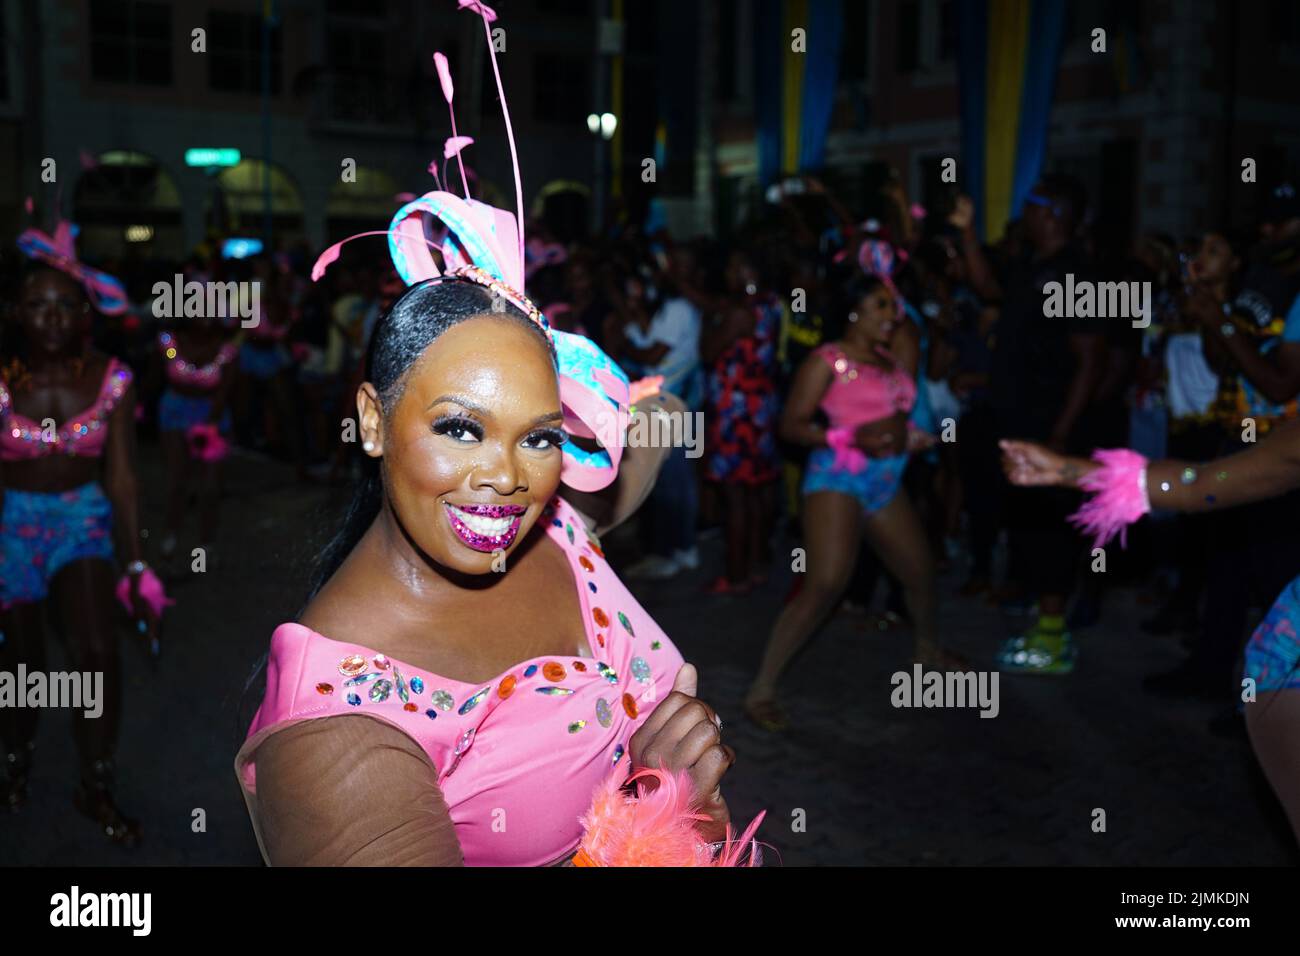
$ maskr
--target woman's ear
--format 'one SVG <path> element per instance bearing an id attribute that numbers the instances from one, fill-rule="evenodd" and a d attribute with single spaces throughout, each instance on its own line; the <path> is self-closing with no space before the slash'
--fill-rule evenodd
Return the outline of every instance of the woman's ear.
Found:
<path id="1" fill-rule="evenodd" d="M 370 382 L 364 382 L 359 386 L 356 396 L 358 419 L 363 450 L 368 456 L 376 458 L 383 456 L 383 447 L 381 423 L 382 417 L 382 407 L 376 391 Z"/>

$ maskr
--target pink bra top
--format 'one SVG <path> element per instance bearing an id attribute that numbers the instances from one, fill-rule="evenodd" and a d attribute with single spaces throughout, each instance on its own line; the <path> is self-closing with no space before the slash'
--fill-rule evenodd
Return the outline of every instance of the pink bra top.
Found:
<path id="1" fill-rule="evenodd" d="M 334 641 L 294 622 L 280 625 L 272 635 L 265 695 L 236 761 L 236 772 L 251 809 L 256 792 L 255 750 L 272 733 L 305 719 L 351 714 L 374 716 L 406 733 L 424 750 L 434 767 L 467 865 L 532 866 L 548 864 L 574 851 L 581 837 L 580 817 L 589 809 L 594 789 L 608 774 L 656 703 L 668 695 L 684 658 L 619 580 L 573 508 L 557 496 L 543 514 L 547 532 L 567 554 L 579 592 L 588 642 L 597 659 L 558 655 L 523 661 L 488 681 L 472 684 L 439 676 L 358 645 Z M 493 830 L 494 812 L 502 808 L 510 822 L 510 840 Z"/>
<path id="2" fill-rule="evenodd" d="M 852 360 L 835 344 L 825 344 L 816 351 L 831 367 L 833 374 L 832 382 L 819 403 L 830 420 L 831 427 L 855 429 L 864 424 L 888 418 L 898 412 L 909 412 L 916 401 L 917 389 L 914 380 L 882 346 L 876 350 L 892 367 L 885 369 Z"/>
<path id="3" fill-rule="evenodd" d="M 209 390 L 214 389 L 220 384 L 223 368 L 237 356 L 239 349 L 232 343 L 222 344 L 214 360 L 201 367 L 195 365 L 185 360 L 179 351 L 179 343 L 171 332 L 163 331 L 159 336 L 158 343 L 165 360 L 167 381 L 173 384 Z"/>
<path id="4" fill-rule="evenodd" d="M 91 406 L 48 435 L 40 423 L 13 411 L 12 398 L 4 382 L 0 379 L 0 461 L 18 461 L 38 458 L 52 454 L 63 454 L 80 457 L 98 457 L 102 455 L 107 433 L 106 425 L 110 414 L 129 386 L 133 377 L 130 368 L 110 357 L 97 399 Z"/>

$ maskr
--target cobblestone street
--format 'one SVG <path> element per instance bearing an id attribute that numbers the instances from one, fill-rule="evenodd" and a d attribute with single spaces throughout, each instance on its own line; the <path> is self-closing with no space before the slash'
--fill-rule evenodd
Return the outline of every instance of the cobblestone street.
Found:
<path id="1" fill-rule="evenodd" d="M 1127 589 L 1111 594 L 1100 625 L 1080 634 L 1080 663 L 1073 675 L 1057 679 L 1001 675 L 999 716 L 981 720 L 977 710 L 894 709 L 889 675 L 909 666 L 910 639 L 903 630 L 878 635 L 847 616 L 836 618 L 796 661 L 783 688 L 793 727 L 770 735 L 745 721 L 740 699 L 789 584 L 788 562 L 760 595 L 724 599 L 699 593 L 720 565 L 720 540 L 706 543 L 702 569 L 665 585 L 638 585 L 637 596 L 700 671 L 700 695 L 718 708 L 738 760 L 724 787 L 736 819 L 768 810 L 761 833 L 786 866 L 911 864 L 1240 865 L 1297 863 L 1296 849 L 1244 740 L 1213 737 L 1205 729 L 1216 709 L 1205 702 L 1163 702 L 1140 691 L 1141 675 L 1171 666 L 1182 657 L 1177 639 L 1147 637 L 1136 625 L 1146 613 Z M 0 858 L 12 864 L 260 864 L 260 858 L 232 770 L 233 757 L 261 690 L 243 688 L 276 625 L 294 616 L 304 595 L 305 572 L 346 490 L 297 486 L 288 468 L 241 455 L 228 468 L 223 535 L 209 570 L 177 588 L 164 635 L 165 653 L 155 669 L 135 642 L 126 648 L 127 697 L 119 760 L 119 803 L 145 824 L 145 844 L 132 855 L 110 847 L 72 807 L 73 749 L 67 712 L 52 711 L 43 719 L 29 805 L 19 814 L 0 818 Z M 956 597 L 959 573 L 941 580 L 944 639 L 983 669 L 1013 623 L 979 601 Z M 626 533 L 605 542 L 616 567 L 626 566 Z M 162 487 L 153 448 L 146 448 L 146 489 Z M 145 503 L 145 527 L 161 518 L 157 495 Z M 1095 807 L 1106 810 L 1106 832 L 1091 830 Z M 196 808 L 206 811 L 206 832 L 191 831 Z M 50 668 L 65 666 L 56 641 Z"/>

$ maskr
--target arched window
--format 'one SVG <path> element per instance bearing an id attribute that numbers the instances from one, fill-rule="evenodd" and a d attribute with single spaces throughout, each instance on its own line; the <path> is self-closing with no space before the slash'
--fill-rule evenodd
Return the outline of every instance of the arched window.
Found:
<path id="1" fill-rule="evenodd" d="M 258 159 L 244 158 L 237 165 L 222 169 L 215 174 L 213 188 L 205 203 L 205 220 L 208 228 L 222 237 L 239 236 L 262 237 L 267 203 L 269 199 L 273 247 L 281 248 L 306 240 L 301 193 L 284 167 Z"/>

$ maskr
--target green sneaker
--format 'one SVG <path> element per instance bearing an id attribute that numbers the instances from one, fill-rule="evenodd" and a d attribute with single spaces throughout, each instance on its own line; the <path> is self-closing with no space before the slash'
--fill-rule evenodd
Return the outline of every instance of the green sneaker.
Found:
<path id="1" fill-rule="evenodd" d="M 1004 642 L 995 658 L 1002 669 L 1014 672 L 1060 675 L 1072 673 L 1077 657 L 1077 651 L 1069 632 L 1049 633 L 1032 630 L 1023 635 L 1011 638 Z"/>

